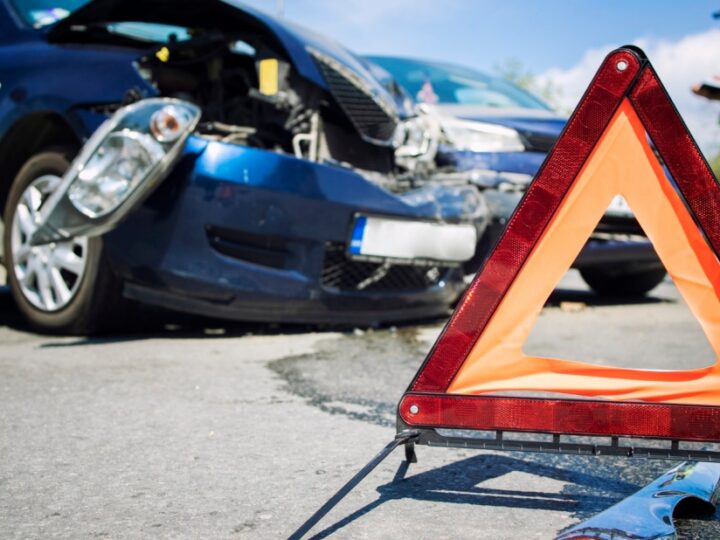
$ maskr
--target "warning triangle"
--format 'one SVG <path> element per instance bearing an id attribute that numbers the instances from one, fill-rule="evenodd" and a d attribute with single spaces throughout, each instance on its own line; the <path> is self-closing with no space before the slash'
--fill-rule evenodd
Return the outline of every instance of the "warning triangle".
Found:
<path id="1" fill-rule="evenodd" d="M 517 208 L 500 240 L 471 285 L 398 406 L 398 428 L 445 428 L 588 435 L 667 438 L 675 440 L 720 441 L 720 267 L 720 186 L 643 52 L 634 47 L 623 47 L 608 55 L 563 132 Z M 570 267 L 615 195 L 623 195 L 707 337 L 717 357 L 709 368 L 680 371 L 637 370 L 525 355 L 522 348 L 549 294 Z M 559 393 L 569 398 L 511 397 L 512 393 Z"/>

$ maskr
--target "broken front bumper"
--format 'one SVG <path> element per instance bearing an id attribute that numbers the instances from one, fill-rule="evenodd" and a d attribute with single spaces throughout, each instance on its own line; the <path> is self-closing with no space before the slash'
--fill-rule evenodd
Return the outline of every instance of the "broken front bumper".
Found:
<path id="1" fill-rule="evenodd" d="M 183 311 L 238 320 L 356 324 L 401 320 L 444 315 L 463 289 L 462 272 L 457 261 L 355 259 L 349 251 L 353 227 L 358 214 L 422 222 L 439 222 L 437 204 L 414 204 L 377 186 L 351 170 L 299 160 L 288 155 L 191 137 L 184 153 L 174 169 L 154 194 L 116 229 L 105 236 L 106 253 L 120 278 L 126 283 L 125 294 L 131 298 Z M 475 216 L 471 221 L 482 229 L 484 216 Z"/>

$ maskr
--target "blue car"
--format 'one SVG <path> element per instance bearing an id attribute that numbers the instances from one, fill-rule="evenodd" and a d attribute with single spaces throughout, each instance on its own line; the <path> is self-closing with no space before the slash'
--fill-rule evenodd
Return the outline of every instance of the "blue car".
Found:
<path id="1" fill-rule="evenodd" d="M 453 175 L 463 171 L 481 188 L 493 216 L 474 260 L 467 266 L 476 268 L 489 253 L 527 187 L 565 126 L 566 119 L 558 115 L 540 99 L 509 82 L 474 70 L 452 64 L 396 57 L 374 56 L 365 59 L 384 70 L 388 80 L 376 75 L 391 91 L 401 88 L 404 95 L 426 110 L 440 124 L 443 134 L 435 159 L 438 169 L 449 168 Z M 642 295 L 651 290 L 665 278 L 665 270 L 625 201 L 617 196 L 574 264 L 588 285 L 600 294 L 616 297 Z"/>
<path id="2" fill-rule="evenodd" d="M 11 291 L 20 311 L 34 327 L 47 332 L 84 333 L 102 330 L 123 321 L 130 304 L 145 303 L 190 313 L 240 320 L 316 323 L 363 324 L 443 315 L 463 290 L 463 265 L 474 257 L 478 237 L 482 234 L 488 209 L 475 187 L 416 184 L 407 162 L 413 151 L 403 151 L 404 169 L 395 158 L 409 137 L 408 114 L 357 57 L 336 43 L 230 0 L 92 0 L 0 0 L 0 206 L 2 210 L 4 263 Z"/>

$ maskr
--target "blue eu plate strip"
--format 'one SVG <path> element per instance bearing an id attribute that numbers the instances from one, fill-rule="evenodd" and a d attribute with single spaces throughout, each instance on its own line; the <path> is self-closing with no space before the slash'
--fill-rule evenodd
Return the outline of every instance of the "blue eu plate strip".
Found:
<path id="1" fill-rule="evenodd" d="M 363 216 L 359 216 L 356 220 L 354 226 L 349 252 L 352 254 L 361 254 L 364 233 L 367 223 L 367 217 Z"/>

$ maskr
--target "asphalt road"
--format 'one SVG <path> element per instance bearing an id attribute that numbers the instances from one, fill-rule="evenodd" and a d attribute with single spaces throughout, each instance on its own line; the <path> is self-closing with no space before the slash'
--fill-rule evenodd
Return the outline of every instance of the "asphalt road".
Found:
<path id="1" fill-rule="evenodd" d="M 393 437 L 394 406 L 442 326 L 442 321 L 392 328 L 342 332 L 227 324 L 209 321 L 164 319 L 139 334 L 93 339 L 41 336 L 27 332 L 4 289 L 0 293 L 0 538 L 285 538 Z M 419 462 L 403 473 L 400 452 L 390 457 L 311 532 L 318 538 L 547 538 L 623 499 L 674 464 L 666 461 L 511 454 L 420 447 Z M 713 357 L 706 339 L 671 284 L 663 284 L 645 301 L 636 303 L 600 302 L 570 274 L 550 300 L 527 346 L 530 352 L 633 366 L 676 369 L 708 364 Z M 680 521 L 680 538 L 720 538 L 718 517 Z"/>

